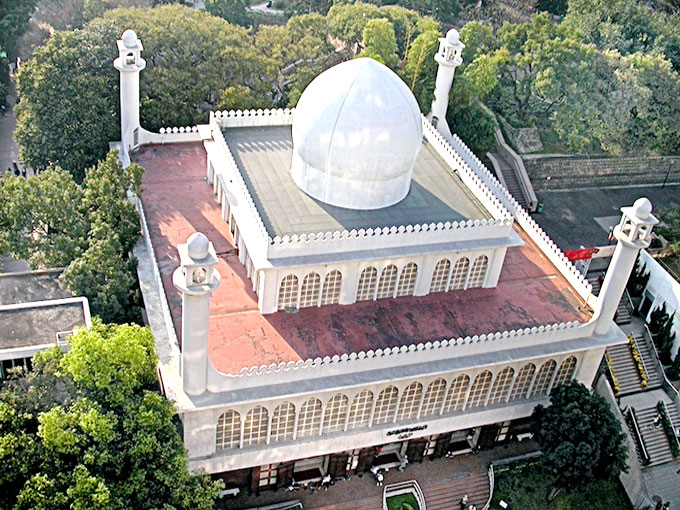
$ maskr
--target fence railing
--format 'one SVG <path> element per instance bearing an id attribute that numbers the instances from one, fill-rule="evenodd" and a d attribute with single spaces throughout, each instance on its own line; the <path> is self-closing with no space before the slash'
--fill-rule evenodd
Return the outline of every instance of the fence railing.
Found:
<path id="1" fill-rule="evenodd" d="M 662 388 L 671 394 L 677 399 L 679 395 L 678 391 L 671 382 L 666 375 L 663 365 L 660 360 L 659 354 L 655 344 L 654 343 L 652 335 L 647 325 L 648 324 L 644 324 L 645 331 L 647 335 L 646 340 L 650 346 L 650 350 L 655 361 L 656 367 L 660 372 L 662 377 Z"/>
<path id="2" fill-rule="evenodd" d="M 635 411 L 632 407 L 628 407 L 624 413 L 625 416 L 628 421 L 629 428 L 633 434 L 635 440 L 640 452 L 641 462 L 644 466 L 649 463 L 651 459 L 649 455 L 640 431 Z"/>
<path id="3" fill-rule="evenodd" d="M 383 510 L 388 510 L 387 499 L 394 496 L 405 494 L 412 493 L 418 503 L 420 510 L 426 510 L 425 498 L 419 485 L 415 480 L 400 482 L 385 486 L 383 492 Z"/>
<path id="4" fill-rule="evenodd" d="M 494 482 L 495 478 L 493 464 L 489 466 L 488 472 L 489 486 L 490 487 L 488 499 L 482 510 L 488 510 L 490 507 L 492 501 L 494 489 Z"/>

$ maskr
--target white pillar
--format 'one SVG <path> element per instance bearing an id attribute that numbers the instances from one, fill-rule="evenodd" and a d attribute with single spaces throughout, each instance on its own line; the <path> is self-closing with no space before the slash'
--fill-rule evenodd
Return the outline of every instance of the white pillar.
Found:
<path id="1" fill-rule="evenodd" d="M 432 110 L 430 116 L 430 120 L 437 119 L 436 126 L 439 130 L 440 124 L 448 133 L 448 125 L 446 121 L 446 112 L 448 107 L 449 95 L 451 89 L 456 68 L 462 64 L 462 51 L 465 46 L 460 40 L 458 30 L 452 29 L 447 32 L 446 38 L 439 38 L 440 46 L 438 51 L 434 58 L 438 64 L 438 68 L 434 93 L 435 97 L 432 103 Z"/>
<path id="2" fill-rule="evenodd" d="M 206 391 L 209 365 L 208 345 L 209 327 L 210 296 L 220 284 L 220 275 L 214 268 L 218 262 L 212 243 L 202 233 L 193 233 L 185 244 L 179 245 L 180 265 L 173 274 L 173 283 L 182 295 L 182 319 L 181 334 L 182 352 L 181 373 L 184 391 L 190 395 L 200 395 Z"/>
<path id="3" fill-rule="evenodd" d="M 140 128 L 139 113 L 139 74 L 146 66 L 145 60 L 141 58 L 142 45 L 135 32 L 128 29 L 123 34 L 121 40 L 117 41 L 119 56 L 114 62 L 114 66 L 120 73 L 120 106 L 121 128 L 121 141 L 123 153 L 127 155 L 136 145 L 134 138 L 134 132 Z"/>
<path id="4" fill-rule="evenodd" d="M 620 208 L 623 214 L 620 224 L 615 227 L 614 236 L 618 242 L 599 294 L 596 311 L 597 322 L 594 332 L 598 334 L 605 334 L 609 331 L 617 309 L 636 259 L 640 250 L 649 247 L 652 227 L 659 221 L 651 214 L 652 204 L 647 198 L 639 198 L 632 207 L 626 207 Z"/>

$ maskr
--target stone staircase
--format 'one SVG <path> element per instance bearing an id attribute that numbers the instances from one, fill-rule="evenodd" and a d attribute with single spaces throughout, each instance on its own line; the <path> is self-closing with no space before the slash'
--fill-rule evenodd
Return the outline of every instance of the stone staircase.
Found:
<path id="1" fill-rule="evenodd" d="M 668 438 L 662 425 L 655 427 L 654 420 L 658 413 L 656 405 L 646 408 L 636 409 L 637 420 L 639 429 L 650 460 L 648 467 L 666 463 L 674 460 L 671 450 Z M 680 426 L 680 416 L 675 405 L 667 403 L 669 415 L 674 427 Z"/>
<path id="2" fill-rule="evenodd" d="M 631 321 L 631 312 L 628 305 L 627 296 L 624 291 L 624 293 L 618 305 L 614 320 L 616 324 L 620 325 L 629 324 Z M 592 291 L 594 295 L 598 296 L 601 288 L 600 277 L 604 275 L 604 272 L 592 272 L 587 275 L 587 279 L 592 286 Z"/>
<path id="3" fill-rule="evenodd" d="M 649 342 L 645 337 L 635 334 L 634 336 L 640 356 L 643 362 L 648 379 L 648 383 L 646 389 L 649 390 L 661 387 L 662 383 L 662 379 L 654 359 Z"/>
<path id="4" fill-rule="evenodd" d="M 618 381 L 619 387 L 618 396 L 621 396 L 642 391 L 645 389 L 641 385 L 642 380 L 628 344 L 622 344 L 606 348 L 611 362 L 611 371 Z"/>
<path id="5" fill-rule="evenodd" d="M 518 180 L 514 172 L 509 163 L 505 160 L 501 154 L 496 152 L 492 154 L 498 164 L 498 168 L 495 168 L 496 172 L 500 171 L 502 175 L 498 176 L 501 183 L 503 183 L 512 196 L 523 208 L 527 209 L 527 203 Z"/>

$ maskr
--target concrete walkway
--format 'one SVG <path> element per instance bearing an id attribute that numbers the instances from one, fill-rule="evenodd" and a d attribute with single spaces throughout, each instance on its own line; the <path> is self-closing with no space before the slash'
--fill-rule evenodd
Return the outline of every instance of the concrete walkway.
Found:
<path id="1" fill-rule="evenodd" d="M 11 166 L 13 161 L 18 161 L 19 149 L 14 140 L 13 135 L 16 125 L 16 119 L 14 113 L 14 109 L 16 100 L 16 96 L 14 78 L 12 78 L 10 85 L 10 92 L 7 97 L 8 109 L 5 115 L 0 117 L 0 175 L 4 176 L 7 171 Z"/>
<path id="2" fill-rule="evenodd" d="M 464 494 L 468 494 L 471 502 L 481 509 L 489 498 L 488 468 L 490 463 L 536 452 L 538 446 L 532 441 L 526 440 L 522 442 L 515 442 L 476 454 L 463 455 L 448 459 L 425 460 L 421 463 L 410 464 L 403 473 L 393 469 L 385 473 L 384 485 L 409 480 L 417 480 L 423 491 L 428 510 L 453 510 Z M 369 472 L 361 476 L 352 476 L 348 481 L 342 480 L 337 482 L 326 491 L 318 490 L 313 493 L 303 489 L 291 492 L 284 489 L 265 491 L 257 495 L 242 494 L 235 498 L 227 497 L 215 506 L 219 509 L 243 509 L 264 506 L 299 499 L 305 509 L 342 510 L 381 510 L 383 487 L 377 487 L 374 478 Z"/>

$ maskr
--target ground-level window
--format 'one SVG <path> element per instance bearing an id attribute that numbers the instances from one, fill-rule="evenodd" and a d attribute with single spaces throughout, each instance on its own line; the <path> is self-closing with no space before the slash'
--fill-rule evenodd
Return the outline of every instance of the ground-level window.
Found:
<path id="1" fill-rule="evenodd" d="M 28 357 L 23 358 L 9 359 L 0 361 L 0 380 L 6 379 L 8 377 L 11 370 L 21 367 L 23 368 L 25 373 L 32 369 L 32 358 Z"/>
<path id="2" fill-rule="evenodd" d="M 259 487 L 264 487 L 275 484 L 277 477 L 277 469 L 280 463 L 274 463 L 261 466 L 260 468 L 259 483 Z"/>

